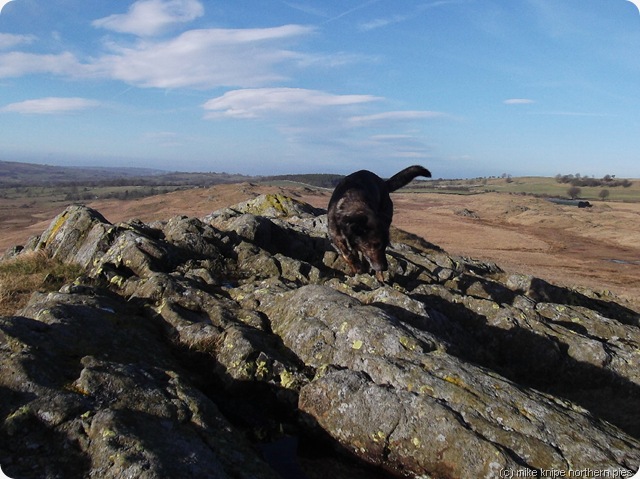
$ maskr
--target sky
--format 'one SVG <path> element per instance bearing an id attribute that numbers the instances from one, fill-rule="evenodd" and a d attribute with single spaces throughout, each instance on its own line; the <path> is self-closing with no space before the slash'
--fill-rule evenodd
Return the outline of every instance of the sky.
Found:
<path id="1" fill-rule="evenodd" d="M 0 160 L 71 166 L 131 166 L 176 171 L 226 172 L 259 175 L 294 173 L 346 173 L 365 168 L 386 177 L 413 163 L 428 167 L 435 178 L 575 174 L 640 178 L 640 10 L 627 0 L 359 0 L 0 0 Z"/>

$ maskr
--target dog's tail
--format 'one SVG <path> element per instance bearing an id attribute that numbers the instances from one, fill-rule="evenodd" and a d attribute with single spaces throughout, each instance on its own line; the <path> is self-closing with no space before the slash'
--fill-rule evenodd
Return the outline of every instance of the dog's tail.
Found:
<path id="1" fill-rule="evenodd" d="M 423 167 L 418 165 L 414 165 L 404 169 L 385 181 L 389 192 L 392 192 L 406 185 L 418 176 L 431 177 L 430 171 Z"/>

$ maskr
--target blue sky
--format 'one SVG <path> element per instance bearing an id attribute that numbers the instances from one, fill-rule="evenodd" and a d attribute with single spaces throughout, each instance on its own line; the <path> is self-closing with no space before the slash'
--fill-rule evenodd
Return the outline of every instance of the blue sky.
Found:
<path id="1" fill-rule="evenodd" d="M 346 173 L 365 167 L 385 177 L 410 164 L 425 164 L 437 179 L 500 175 L 610 174 L 640 178 L 640 11 L 628 0 L 269 0 L 13 0 L 3 6 L 0 16 L 0 160 L 67 165 L 133 166 L 185 171 L 210 171 L 268 175 L 305 172 Z"/>

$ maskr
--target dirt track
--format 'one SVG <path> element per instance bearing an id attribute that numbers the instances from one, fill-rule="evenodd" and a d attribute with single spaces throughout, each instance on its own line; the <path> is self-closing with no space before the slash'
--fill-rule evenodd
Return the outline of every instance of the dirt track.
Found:
<path id="1" fill-rule="evenodd" d="M 557 205 L 541 199 L 507 194 L 486 194 L 470 196 L 439 194 L 412 194 L 399 192 L 393 194 L 395 209 L 394 225 L 423 237 L 452 254 L 493 261 L 507 271 L 531 274 L 561 285 L 585 287 L 598 291 L 608 290 L 640 306 L 640 204 L 597 202 L 589 209 Z M 167 219 L 175 215 L 202 216 L 216 209 L 233 204 L 266 192 L 281 192 L 281 188 L 241 184 L 191 190 L 126 202 L 114 200 L 94 202 L 88 205 L 100 211 L 111 223 L 138 217 L 142 220 Z M 51 219 L 65 207 L 52 205 L 44 211 L 33 211 L 26 208 L 16 211 L 7 219 L 9 209 L 2 208 L 0 220 L 0 252 L 13 244 L 22 244 L 29 236 L 43 232 Z M 318 207 L 326 207 L 330 193 L 295 188 L 284 192 Z"/>

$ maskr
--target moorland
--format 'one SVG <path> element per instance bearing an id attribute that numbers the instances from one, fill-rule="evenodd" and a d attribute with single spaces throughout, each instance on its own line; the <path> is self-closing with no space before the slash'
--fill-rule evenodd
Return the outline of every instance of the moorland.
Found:
<path id="1" fill-rule="evenodd" d="M 417 181 L 392 195 L 395 206 L 394 225 L 415 234 L 453 254 L 494 262 L 507 271 L 530 274 L 561 285 L 591 289 L 606 295 L 610 292 L 640 308 L 640 194 L 640 180 L 623 181 L 610 176 L 598 180 L 578 175 L 560 175 L 556 177 L 503 177 L 451 180 Z M 0 162 L 0 252 L 42 232 L 53 218 L 69 204 L 82 203 L 97 210 L 113 223 L 136 218 L 145 221 L 164 220 L 177 215 L 202 217 L 213 211 L 265 193 L 282 193 L 317 207 L 326 207 L 333 187 L 340 177 L 336 175 L 292 175 L 281 177 L 251 177 L 221 173 L 167 173 L 149 170 L 82 169 L 49 167 L 43 170 L 31 165 Z M 589 201 L 590 207 L 578 208 L 578 201 Z"/>

